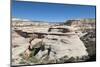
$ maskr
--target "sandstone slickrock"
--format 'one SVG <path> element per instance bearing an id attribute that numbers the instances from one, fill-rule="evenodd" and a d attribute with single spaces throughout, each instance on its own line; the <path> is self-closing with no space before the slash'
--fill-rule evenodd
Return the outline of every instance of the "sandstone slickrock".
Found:
<path id="1" fill-rule="evenodd" d="M 76 62 L 85 61 L 89 59 L 89 57 L 95 55 L 95 35 L 93 32 L 88 32 L 89 30 L 87 29 L 81 30 L 79 26 L 81 25 L 80 22 L 77 28 L 76 25 L 77 27 L 76 21 L 74 26 L 74 22 L 72 26 L 62 25 L 60 25 L 60 24 L 56 26 L 57 25 L 51 25 L 47 23 L 41 24 L 37 24 L 33 22 L 31 23 L 25 22 L 19 21 L 21 22 L 17 22 L 13 21 L 16 22 L 11 25 L 13 25 L 12 28 L 12 61 L 13 65 L 27 64 L 31 65 L 32 64 L 44 64 L 55 63 L 59 63 Z M 92 28 L 90 29 L 89 27 L 90 31 Z M 90 45 L 94 44 L 93 45 L 93 46 Z M 93 48 L 94 50 L 92 50 Z"/>

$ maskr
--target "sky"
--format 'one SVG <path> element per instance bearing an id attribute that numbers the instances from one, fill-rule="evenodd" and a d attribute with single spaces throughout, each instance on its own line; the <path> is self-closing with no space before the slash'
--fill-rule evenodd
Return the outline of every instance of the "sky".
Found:
<path id="1" fill-rule="evenodd" d="M 55 22 L 63 22 L 67 20 L 74 19 L 78 19 L 91 18 L 95 18 L 95 6 L 88 6 L 84 5 L 86 6 L 79 5 L 65 4 L 59 4 L 55 3 L 57 4 L 51 3 L 53 4 L 48 3 L 34 2 L 17 1 L 13 0 L 12 3 L 12 17 L 14 17 L 22 19 L 26 19 L 34 21 L 40 21 Z"/>

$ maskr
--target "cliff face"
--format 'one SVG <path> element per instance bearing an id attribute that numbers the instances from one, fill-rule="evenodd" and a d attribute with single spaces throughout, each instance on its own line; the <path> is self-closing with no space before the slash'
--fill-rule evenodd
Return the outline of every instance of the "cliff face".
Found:
<path id="1" fill-rule="evenodd" d="M 64 25 L 73 26 L 71 27 L 79 28 L 77 29 L 83 32 L 86 32 L 84 31 L 95 29 L 96 24 L 96 20 L 94 19 L 82 19 L 78 20 L 69 20 L 64 23 Z"/>
<path id="2" fill-rule="evenodd" d="M 94 19 L 81 19 L 77 20 L 68 20 L 63 24 L 69 25 L 73 25 L 71 26 L 76 25 L 80 26 L 78 25 L 82 24 L 84 24 L 82 25 L 87 24 L 93 24 L 97 21 Z"/>

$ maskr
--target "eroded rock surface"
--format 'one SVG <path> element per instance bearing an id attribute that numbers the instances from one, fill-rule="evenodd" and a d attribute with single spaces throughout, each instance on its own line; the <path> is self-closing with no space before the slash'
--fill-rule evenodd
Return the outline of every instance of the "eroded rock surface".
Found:
<path id="1" fill-rule="evenodd" d="M 72 30 L 67 32 L 67 36 L 66 34 L 65 36 L 66 33 L 62 34 L 64 33 L 60 33 L 61 31 L 57 33 L 57 31 L 58 31 L 60 30 L 56 30 L 56 32 L 49 31 L 47 34 L 48 35 L 44 35 L 42 38 L 40 37 L 45 33 L 42 33 L 42 35 L 38 35 L 37 37 L 32 39 L 28 48 L 24 53 L 25 54 L 29 54 L 28 56 L 26 55 L 22 55 L 25 57 L 24 59 L 28 61 L 29 64 L 31 64 L 31 63 L 36 64 L 40 64 L 55 63 L 62 63 L 69 62 L 73 62 L 86 61 L 84 60 L 88 59 L 88 54 L 86 50 L 86 47 L 85 47 L 83 42 L 82 42 L 77 34 L 73 31 Z M 30 57 L 32 62 L 30 63 L 30 60 L 29 61 Z M 36 61 L 34 61 L 34 60 L 35 57 L 35 60 L 38 60 Z M 27 58 L 28 58 L 29 59 L 25 59 Z M 24 62 L 26 63 L 25 60 Z"/>
<path id="2" fill-rule="evenodd" d="M 56 27 L 57 26 L 52 25 L 52 26 L 47 24 L 42 26 L 42 25 L 34 24 L 34 23 L 23 26 L 24 24 L 19 23 L 19 24 L 13 24 L 12 35 L 12 63 L 13 65 L 17 65 L 24 64 L 24 65 L 29 64 L 29 65 L 34 64 L 44 64 L 55 63 L 59 63 L 76 62 L 85 61 L 92 57 L 91 56 L 95 55 L 95 34 L 93 32 L 89 32 L 85 31 L 85 32 L 79 30 L 79 31 L 74 28 L 73 28 L 70 26 L 64 26 L 60 25 Z M 93 45 L 93 46 L 90 45 L 94 44 Z M 15 27 L 13 26 L 15 25 Z"/>

